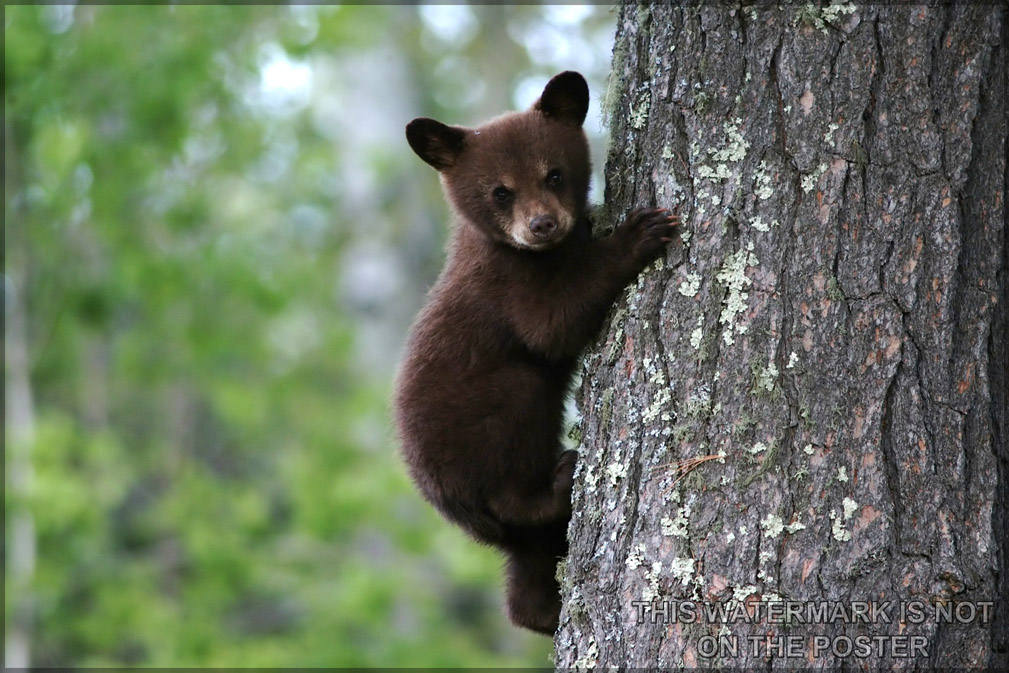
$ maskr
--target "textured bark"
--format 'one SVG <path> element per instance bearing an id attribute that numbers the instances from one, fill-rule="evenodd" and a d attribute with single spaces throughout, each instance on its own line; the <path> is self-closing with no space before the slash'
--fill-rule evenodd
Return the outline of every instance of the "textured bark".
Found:
<path id="1" fill-rule="evenodd" d="M 890 667 L 905 670 L 1006 665 L 1006 630 L 1007 353 L 1005 217 L 1006 152 L 1006 14 L 999 4 L 738 8 L 705 4 L 693 7 L 624 5 L 619 16 L 612 81 L 606 102 L 613 136 L 607 170 L 607 212 L 614 217 L 637 204 L 679 205 L 684 240 L 625 293 L 603 334 L 586 356 L 578 398 L 582 414 L 570 556 L 560 569 L 565 605 L 556 639 L 556 666 Z M 870 623 L 687 623 L 658 611 L 689 600 L 705 603 L 799 601 L 892 601 L 889 620 Z M 812 657 L 812 637 L 923 635 L 928 656 Z M 992 602 L 993 615 L 963 623 L 936 623 L 935 602 Z M 803 636 L 801 657 L 754 655 L 748 636 Z M 707 635 L 738 637 L 738 656 L 701 657 L 698 640 Z M 900 604 L 924 601 L 925 622 L 901 621 Z M 683 460 L 714 455 L 681 477 Z"/>

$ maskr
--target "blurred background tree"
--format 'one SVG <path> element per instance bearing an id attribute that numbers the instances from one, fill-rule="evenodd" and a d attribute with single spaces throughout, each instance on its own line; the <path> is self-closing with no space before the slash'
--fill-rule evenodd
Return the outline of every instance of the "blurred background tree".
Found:
<path id="1" fill-rule="evenodd" d="M 5 349 L 6 663 L 42 666 L 453 666 L 548 665 L 551 642 L 509 627 L 501 610 L 500 560 L 439 519 L 413 490 L 399 461 L 387 411 L 392 377 L 406 327 L 441 265 L 448 218 L 435 175 L 411 154 L 402 136 L 405 122 L 419 114 L 464 124 L 531 104 L 550 75 L 567 68 L 583 71 L 593 88 L 593 106 L 586 126 L 602 158 L 598 105 L 609 66 L 614 17 L 606 6 L 7 6 L 5 7 L 5 222 L 4 261 Z"/>

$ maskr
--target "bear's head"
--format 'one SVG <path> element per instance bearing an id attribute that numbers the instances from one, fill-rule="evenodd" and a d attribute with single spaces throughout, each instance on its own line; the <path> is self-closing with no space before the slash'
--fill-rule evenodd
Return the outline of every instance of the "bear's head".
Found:
<path id="1" fill-rule="evenodd" d="M 518 248 L 537 251 L 552 248 L 565 239 L 585 212 L 590 178 L 590 161 L 587 141 L 582 126 L 588 107 L 589 97 L 587 84 L 579 73 L 568 71 L 555 76 L 549 81 L 540 97 L 529 110 L 500 116 L 476 128 L 449 126 L 428 118 L 413 119 L 406 127 L 407 139 L 413 150 L 425 161 L 439 171 L 445 192 L 456 213 L 465 222 L 475 226 L 492 239 Z"/>

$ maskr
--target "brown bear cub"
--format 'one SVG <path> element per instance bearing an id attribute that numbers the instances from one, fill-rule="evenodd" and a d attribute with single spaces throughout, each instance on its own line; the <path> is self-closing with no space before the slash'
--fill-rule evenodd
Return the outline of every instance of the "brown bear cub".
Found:
<path id="1" fill-rule="evenodd" d="M 531 110 L 503 115 L 475 129 L 444 125 L 427 117 L 413 120 L 405 129 L 409 144 L 422 159 L 437 169 L 457 219 L 447 263 L 412 329 L 398 377 L 395 408 L 404 457 L 421 492 L 442 514 L 480 541 L 500 548 L 507 556 L 509 616 L 515 624 L 549 634 L 558 626 L 560 599 L 555 573 L 558 560 L 566 555 L 572 479 L 577 453 L 561 449 L 564 401 L 577 356 L 599 330 L 610 307 L 625 286 L 650 262 L 662 254 L 677 218 L 662 209 L 636 209 L 610 237 L 593 240 L 586 212 L 591 160 L 582 126 L 588 106 L 588 87 L 580 73 L 564 72 L 552 78 Z"/>

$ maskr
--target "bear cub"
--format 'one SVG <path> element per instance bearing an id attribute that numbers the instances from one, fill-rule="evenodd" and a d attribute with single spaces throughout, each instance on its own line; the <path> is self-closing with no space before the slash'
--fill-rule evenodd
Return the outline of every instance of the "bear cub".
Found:
<path id="1" fill-rule="evenodd" d="M 612 303 L 643 268 L 663 253 L 677 219 L 665 209 L 637 209 L 609 237 L 593 240 L 586 212 L 590 173 L 588 145 L 582 127 L 589 101 L 588 87 L 582 75 L 568 71 L 551 78 L 538 101 L 528 111 L 506 114 L 472 130 L 419 117 L 405 127 L 410 148 L 438 171 L 456 220 L 445 266 L 413 326 L 397 378 L 395 412 L 403 456 L 421 493 L 444 515 L 479 541 L 500 548 L 507 556 L 508 612 L 513 623 L 548 635 L 558 628 L 560 598 L 555 565 L 567 552 L 566 531 L 571 512 L 571 487 L 577 452 L 561 450 L 564 399 L 578 354 L 598 332 Z"/>

